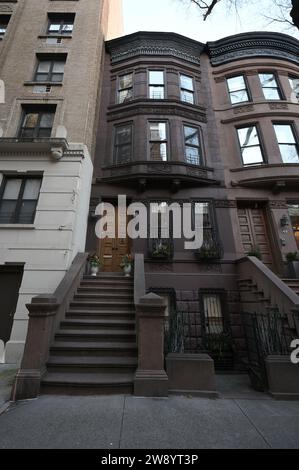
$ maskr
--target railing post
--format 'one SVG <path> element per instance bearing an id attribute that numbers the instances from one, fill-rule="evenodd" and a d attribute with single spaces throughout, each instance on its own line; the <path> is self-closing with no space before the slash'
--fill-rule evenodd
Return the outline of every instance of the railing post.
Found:
<path id="1" fill-rule="evenodd" d="M 29 319 L 28 330 L 23 358 L 21 366 L 17 374 L 12 393 L 12 400 L 36 398 L 39 393 L 41 379 L 45 371 L 45 365 L 52 337 L 52 333 L 55 322 L 55 316 L 59 305 L 56 298 L 51 296 L 47 297 L 40 296 L 32 299 L 32 303 L 27 305 L 29 312 Z"/>
<path id="2" fill-rule="evenodd" d="M 139 301 L 136 305 L 136 310 L 138 329 L 138 368 L 135 375 L 134 384 L 134 394 L 138 396 L 148 396 L 155 397 L 168 396 L 168 377 L 164 368 L 164 326 L 166 305 L 165 300 L 153 293 L 149 293 L 139 299 Z"/>

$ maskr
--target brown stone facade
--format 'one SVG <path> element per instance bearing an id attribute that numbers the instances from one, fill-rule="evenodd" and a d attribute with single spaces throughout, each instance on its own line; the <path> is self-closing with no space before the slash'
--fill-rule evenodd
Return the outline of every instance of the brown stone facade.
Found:
<path id="1" fill-rule="evenodd" d="M 105 201 L 115 204 L 120 193 L 126 195 L 128 202 L 207 203 L 208 213 L 206 228 L 213 256 L 184 249 L 183 239 L 173 239 L 165 256 L 157 256 L 151 240 L 134 240 L 131 244 L 131 253 L 143 253 L 145 257 L 146 287 L 174 300 L 171 308 L 185 314 L 197 316 L 197 320 L 191 319 L 191 328 L 200 327 L 197 336 L 209 334 L 209 316 L 214 316 L 217 332 L 225 323 L 230 339 L 231 367 L 238 369 L 246 352 L 236 262 L 250 252 L 259 249 L 263 262 L 280 277 L 285 276 L 285 254 L 298 250 L 289 213 L 289 206 L 299 204 L 298 97 L 298 41 L 288 36 L 276 33 L 248 33 L 205 44 L 171 33 L 136 33 L 106 42 L 106 54 L 94 169 L 94 175 L 87 242 L 87 250 L 101 252 L 101 245 L 95 236 L 94 229 L 97 218 L 94 214 L 97 203 Z M 167 151 L 167 158 L 162 152 L 156 155 L 150 133 L 151 123 L 162 123 L 166 132 L 163 142 Z M 123 125 L 130 133 L 128 153 L 119 161 L 116 134 Z M 201 143 L 187 141 L 186 128 L 192 128 Z M 292 161 L 283 160 L 284 145 L 292 145 Z M 278 128 L 291 136 L 289 142 L 279 141 Z M 240 149 L 242 133 L 237 133 L 243 129 L 247 135 L 242 145 L 256 150 Z M 228 80 L 236 77 L 243 86 L 233 89 L 234 83 Z M 239 96 L 246 91 L 247 100 Z M 150 72 L 164 72 L 158 76 Z M 256 159 L 256 155 L 262 155 L 261 160 Z"/>

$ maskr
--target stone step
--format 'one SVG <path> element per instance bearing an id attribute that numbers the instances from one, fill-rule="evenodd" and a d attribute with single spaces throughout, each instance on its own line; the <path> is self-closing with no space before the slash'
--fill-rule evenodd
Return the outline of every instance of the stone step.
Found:
<path id="1" fill-rule="evenodd" d="M 90 395 L 97 394 L 110 394 L 115 393 L 119 394 L 126 393 L 132 393 L 133 389 L 134 374 L 132 373 L 111 374 L 107 373 L 104 374 L 92 373 L 81 374 L 81 373 L 48 372 L 43 378 L 41 384 L 41 393 L 70 394 L 86 394 Z"/>
<path id="2" fill-rule="evenodd" d="M 66 319 L 94 319 L 103 320 L 107 319 L 107 320 L 111 319 L 116 320 L 135 320 L 135 312 L 133 309 L 129 310 L 104 310 L 91 309 L 93 310 L 87 309 L 82 309 L 78 309 L 70 310 L 66 312 Z"/>
<path id="3" fill-rule="evenodd" d="M 105 275 L 107 276 L 100 275 L 96 276 L 86 275 L 83 276 L 83 281 L 87 280 L 88 281 L 92 280 L 93 281 L 99 282 L 103 281 L 114 281 L 128 283 L 133 283 L 133 277 L 126 277 L 122 274 L 118 275 Z"/>
<path id="4" fill-rule="evenodd" d="M 85 293 L 81 293 L 81 292 L 74 295 L 74 301 L 80 300 L 87 301 L 87 302 L 95 300 L 104 301 L 114 302 L 115 301 L 124 301 L 133 303 L 133 294 L 131 293 L 126 294 L 120 293 L 118 293 L 116 289 L 113 293 L 100 293 L 96 292 L 92 293 L 91 292 Z"/>
<path id="5" fill-rule="evenodd" d="M 100 285 L 96 286 L 92 285 L 87 286 L 85 285 L 79 285 L 81 286 L 77 289 L 77 293 L 83 294 L 86 293 L 91 293 L 108 294 L 110 293 L 115 294 L 113 293 L 129 295 L 129 294 L 133 295 L 134 292 L 132 287 L 130 286 L 112 286 L 104 286 Z"/>
<path id="6" fill-rule="evenodd" d="M 135 321 L 131 320 L 107 319 L 67 319 L 62 321 L 60 325 L 61 329 L 69 329 L 88 330 L 88 329 L 92 330 L 101 328 L 104 332 L 111 329 L 121 329 L 130 331 L 135 329 Z"/>
<path id="7" fill-rule="evenodd" d="M 137 356 L 137 344 L 134 342 L 127 342 L 105 341 L 107 342 L 77 341 L 73 342 L 67 341 L 54 341 L 50 349 L 50 356 L 56 355 L 79 356 L 133 356 Z"/>
<path id="8" fill-rule="evenodd" d="M 58 341 L 74 342 L 75 341 L 89 341 L 93 342 L 96 341 L 100 342 L 103 341 L 132 342 L 136 341 L 136 336 L 135 331 L 130 332 L 126 330 L 110 330 L 112 329 L 103 331 L 101 330 L 94 331 L 96 330 L 60 330 L 56 333 L 55 338 Z"/>
<path id="9" fill-rule="evenodd" d="M 95 371 L 99 374 L 107 372 L 110 373 L 135 372 L 138 362 L 137 357 L 130 357 L 102 356 L 104 357 L 96 356 L 50 356 L 50 357 L 47 363 L 47 370 L 53 372 L 74 372 L 87 373 Z"/>
<path id="10" fill-rule="evenodd" d="M 97 300 L 73 300 L 70 304 L 70 309 L 74 310 L 75 308 L 80 310 L 85 309 L 91 310 L 89 309 L 94 309 L 101 310 L 99 309 L 108 310 L 121 311 L 130 309 L 134 309 L 135 306 L 133 301 L 129 301 L 125 300 L 126 301 L 108 300 L 103 301 Z"/>

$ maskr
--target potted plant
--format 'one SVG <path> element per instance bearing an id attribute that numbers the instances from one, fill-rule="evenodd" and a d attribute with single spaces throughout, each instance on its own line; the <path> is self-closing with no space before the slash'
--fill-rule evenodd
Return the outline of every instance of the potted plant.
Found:
<path id="1" fill-rule="evenodd" d="M 197 258 L 203 261 L 209 261 L 216 260 L 221 258 L 221 248 L 214 238 L 211 237 L 205 240 L 204 240 L 202 245 L 196 252 L 196 254 Z"/>
<path id="2" fill-rule="evenodd" d="M 97 276 L 99 272 L 102 265 L 102 263 L 98 255 L 94 254 L 89 257 L 90 269 L 92 277 L 93 276 Z"/>
<path id="3" fill-rule="evenodd" d="M 161 258 L 169 258 L 171 254 L 170 248 L 169 244 L 161 241 L 158 241 L 160 242 L 153 246 L 152 256 L 154 257 Z"/>
<path id="4" fill-rule="evenodd" d="M 288 269 L 288 277 L 292 278 L 296 278 L 299 279 L 299 258 L 297 250 L 296 252 L 290 252 L 286 254 L 286 258 L 288 265 L 287 263 Z"/>
<path id="5" fill-rule="evenodd" d="M 122 259 L 122 261 L 120 265 L 122 268 L 125 275 L 125 277 L 129 277 L 131 273 L 132 267 L 133 259 L 131 254 L 126 254 Z"/>

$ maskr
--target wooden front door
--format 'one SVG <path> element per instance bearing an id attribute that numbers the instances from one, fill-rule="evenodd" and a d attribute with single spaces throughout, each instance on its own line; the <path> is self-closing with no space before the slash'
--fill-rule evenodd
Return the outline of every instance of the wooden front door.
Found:
<path id="1" fill-rule="evenodd" d="M 241 237 L 245 254 L 253 250 L 258 249 L 261 254 L 261 261 L 270 267 L 273 267 L 273 260 L 269 238 L 268 236 L 264 210 L 261 208 L 253 209 L 255 208 L 238 208 L 238 214 Z"/>
<path id="2" fill-rule="evenodd" d="M 100 258 L 103 264 L 102 271 L 107 272 L 121 272 L 122 270 L 120 265 L 122 261 L 123 256 L 130 253 L 130 242 L 128 237 L 124 238 L 125 239 L 118 238 L 118 211 L 115 207 L 115 230 L 116 238 L 107 238 L 100 240 L 100 244 L 99 248 Z"/>

